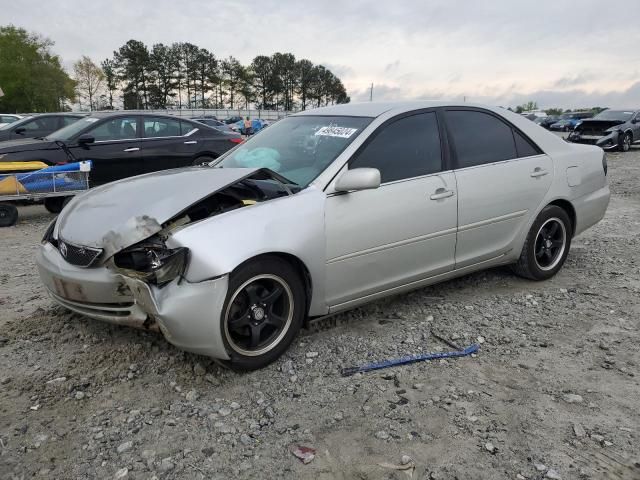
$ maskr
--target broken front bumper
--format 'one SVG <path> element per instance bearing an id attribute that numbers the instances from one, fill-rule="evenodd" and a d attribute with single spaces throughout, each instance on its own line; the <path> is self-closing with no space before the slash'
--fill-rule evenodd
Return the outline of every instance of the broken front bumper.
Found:
<path id="1" fill-rule="evenodd" d="M 221 337 L 220 318 L 227 291 L 228 276 L 196 283 L 175 280 L 161 288 L 149 285 L 139 280 L 117 274 L 104 267 L 80 268 L 67 263 L 56 248 L 48 242 L 37 251 L 36 260 L 41 280 L 55 301 L 66 308 L 91 318 L 115 324 L 145 328 L 150 317 L 156 321 L 167 340 L 181 349 L 221 359 L 229 359 Z"/>
<path id="2" fill-rule="evenodd" d="M 568 138 L 569 141 L 573 143 L 577 143 L 593 145 L 597 146 L 605 150 L 609 150 L 618 148 L 620 140 L 620 132 L 615 131 L 607 135 L 584 135 L 574 131 Z"/>
<path id="3" fill-rule="evenodd" d="M 222 314 L 222 309 L 227 293 L 228 275 L 197 283 L 190 283 L 183 279 L 177 279 L 160 288 L 140 280 L 122 275 L 119 277 L 127 284 L 135 299 L 138 306 L 157 321 L 163 334 L 169 342 L 184 350 L 225 360 L 229 358 L 223 343 L 221 335 L 220 321 Z"/>

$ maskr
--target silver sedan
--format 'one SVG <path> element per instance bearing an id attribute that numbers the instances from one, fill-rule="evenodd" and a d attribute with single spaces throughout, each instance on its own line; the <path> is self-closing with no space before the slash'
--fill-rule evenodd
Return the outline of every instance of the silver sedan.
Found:
<path id="1" fill-rule="evenodd" d="M 55 301 L 71 310 L 99 320 L 161 330 L 168 341 L 181 348 L 220 359 L 236 369 L 256 369 L 273 361 L 287 349 L 306 320 L 338 312 L 378 299 L 498 265 L 511 265 L 517 275 L 541 281 L 556 275 L 568 255 L 572 238 L 603 218 L 609 201 L 606 158 L 599 147 L 569 144 L 521 116 L 499 108 L 465 104 L 414 102 L 341 105 L 303 112 L 280 121 L 207 166 L 160 172 L 131 178 L 96 188 L 72 200 L 47 230 L 37 256 L 40 278 Z"/>

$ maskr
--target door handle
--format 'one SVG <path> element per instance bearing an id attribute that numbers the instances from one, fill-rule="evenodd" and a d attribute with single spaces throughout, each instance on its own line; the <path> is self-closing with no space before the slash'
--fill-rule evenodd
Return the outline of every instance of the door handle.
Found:
<path id="1" fill-rule="evenodd" d="M 140 148 L 138 147 L 130 147 L 132 148 L 128 148 L 122 151 L 126 152 L 135 152 L 140 150 Z"/>
<path id="2" fill-rule="evenodd" d="M 447 190 L 443 188 L 438 188 L 430 197 L 431 200 L 438 200 L 450 197 L 454 195 L 454 191 L 452 190 Z"/>
<path id="3" fill-rule="evenodd" d="M 533 172 L 530 173 L 530 176 L 534 178 L 539 177 L 541 177 L 547 175 L 549 172 L 546 170 L 539 167 L 536 167 Z"/>
<path id="4" fill-rule="evenodd" d="M 187 145 L 193 144 L 197 144 L 197 141 L 193 140 L 189 141 L 185 141 L 184 144 Z"/>

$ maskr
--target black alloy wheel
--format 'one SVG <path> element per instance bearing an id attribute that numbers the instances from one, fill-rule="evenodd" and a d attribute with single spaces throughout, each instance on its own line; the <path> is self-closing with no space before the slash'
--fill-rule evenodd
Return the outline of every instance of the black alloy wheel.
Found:
<path id="1" fill-rule="evenodd" d="M 560 219 L 556 218 L 549 218 L 540 228 L 536 238 L 534 250 L 536 263 L 540 269 L 545 271 L 553 269 L 557 264 L 562 256 L 566 245 L 566 237 L 567 233 L 564 225 Z"/>
<path id="2" fill-rule="evenodd" d="M 276 359 L 288 348 L 300 329 L 306 315 L 306 295 L 304 285 L 299 272 L 288 262 L 276 256 L 264 256 L 239 267 L 230 276 L 227 296 L 222 312 L 221 331 L 230 359 L 227 363 L 231 368 L 239 370 L 251 370 L 263 367 Z"/>

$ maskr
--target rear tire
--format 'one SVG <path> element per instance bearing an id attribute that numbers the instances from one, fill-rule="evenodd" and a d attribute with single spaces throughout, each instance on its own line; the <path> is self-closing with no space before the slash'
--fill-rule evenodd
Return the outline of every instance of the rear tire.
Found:
<path id="1" fill-rule="evenodd" d="M 518 262 L 512 266 L 512 270 L 519 276 L 538 281 L 552 278 L 562 267 L 568 254 L 573 234 L 571 220 L 565 210 L 555 205 L 548 205 L 540 213 L 534 222 L 527 236 Z"/>
<path id="2" fill-rule="evenodd" d="M 632 138 L 631 133 L 627 132 L 628 133 L 625 133 L 619 146 L 619 150 L 622 152 L 626 152 L 630 150 L 632 142 Z"/>
<path id="3" fill-rule="evenodd" d="M 51 213 L 57 214 L 60 213 L 71 197 L 51 197 L 44 200 L 44 205 L 47 210 Z"/>
<path id="4" fill-rule="evenodd" d="M 194 166 L 203 166 L 212 162 L 216 159 L 210 156 L 202 156 L 195 159 L 192 164 Z"/>
<path id="5" fill-rule="evenodd" d="M 18 209 L 14 205 L 3 203 L 5 204 L 0 204 L 0 227 L 7 227 L 15 225 L 18 219 Z"/>
<path id="6" fill-rule="evenodd" d="M 244 371 L 259 369 L 273 362 L 285 352 L 301 329 L 306 313 L 306 296 L 303 280 L 291 264 L 276 256 L 264 256 L 242 266 L 231 274 L 226 299 L 223 307 L 220 328 L 224 344 L 231 359 L 222 363 L 235 370 Z"/>

